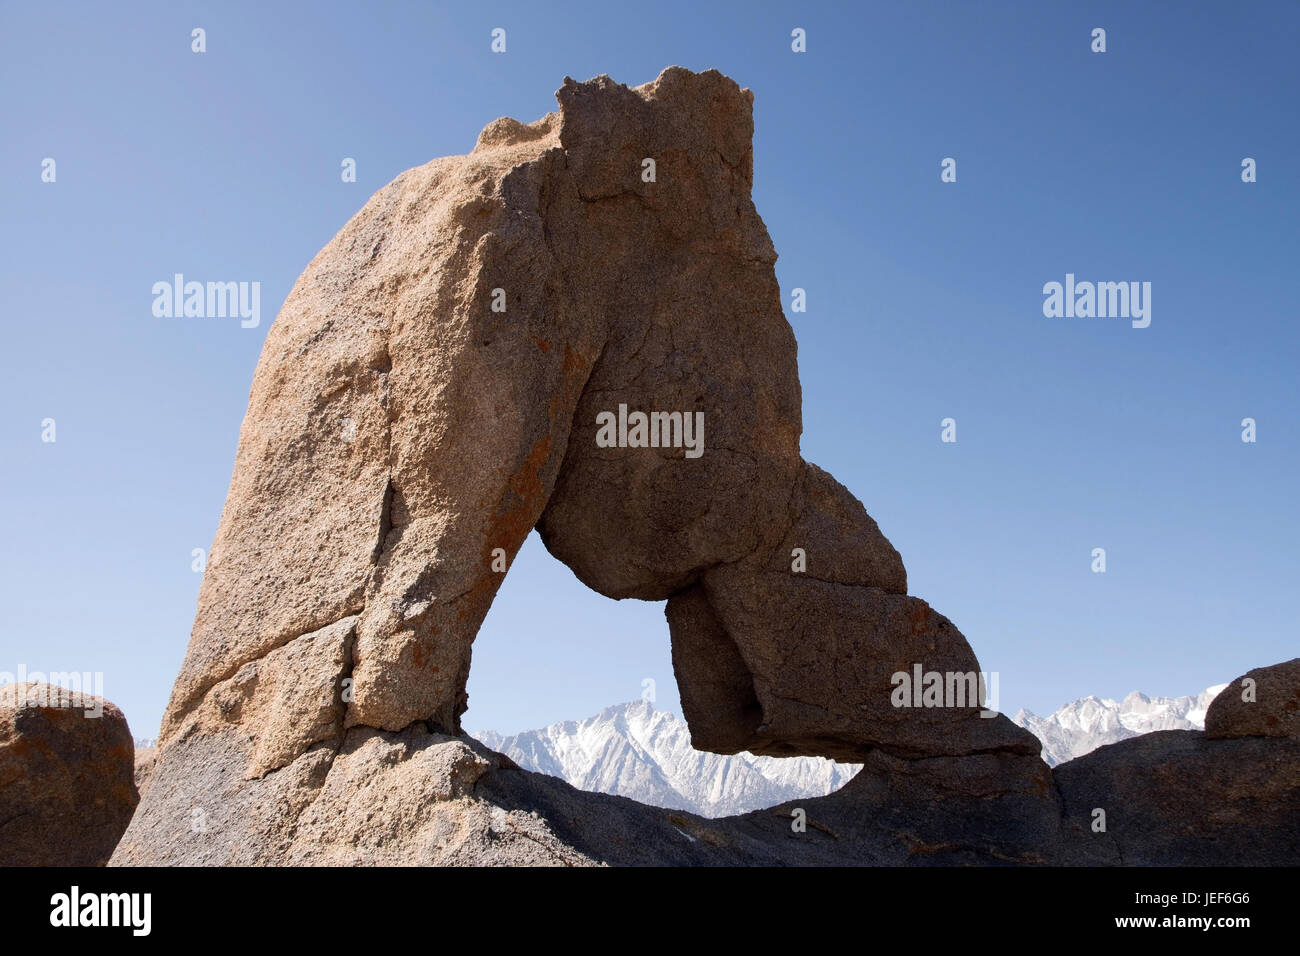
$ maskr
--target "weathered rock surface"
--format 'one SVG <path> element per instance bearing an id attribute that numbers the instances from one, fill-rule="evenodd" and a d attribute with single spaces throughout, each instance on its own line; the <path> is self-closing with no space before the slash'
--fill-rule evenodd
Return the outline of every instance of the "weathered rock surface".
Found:
<path id="1" fill-rule="evenodd" d="M 484 129 L 473 152 L 408 171 L 375 195 L 305 270 L 269 333 L 254 381 L 227 502 L 207 567 L 190 645 L 163 724 L 160 743 L 231 724 L 259 739 L 245 774 L 259 777 L 347 727 L 401 730 L 420 720 L 447 734 L 460 731 L 472 640 L 515 552 L 531 528 L 583 581 L 607 596 L 664 599 L 692 593 L 701 613 L 669 614 L 684 688 L 712 681 L 706 695 L 734 718 L 710 745 L 857 758 L 874 746 L 911 756 L 1026 746 L 1027 736 L 1002 721 L 972 722 L 977 705 L 903 715 L 890 705 L 890 674 L 922 661 L 927 669 L 977 670 L 974 654 L 955 627 L 906 593 L 901 557 L 850 492 L 799 456 L 800 398 L 794 337 L 781 309 L 774 248 L 752 202 L 752 94 L 720 74 L 671 68 L 633 90 L 602 77 L 558 90 L 559 111 L 529 125 L 502 118 Z M 634 421 L 614 448 L 599 438 L 602 414 L 656 413 L 649 437 Z M 730 661 L 724 683 L 688 663 L 721 647 Z M 793 550 L 806 554 L 807 572 L 790 569 Z M 803 627 L 785 621 L 795 609 L 811 612 Z"/>
<path id="2" fill-rule="evenodd" d="M 500 118 L 484 129 L 473 152 L 409 170 L 375 195 L 304 270 L 267 337 L 240 437 L 232 483 L 206 570 L 190 644 L 164 719 L 149 788 L 113 860 L 118 863 L 430 863 L 1049 862 L 1062 860 L 1060 798 L 1034 738 L 999 715 L 985 718 L 972 694 L 941 706 L 896 707 L 894 673 L 978 674 L 978 661 L 955 625 L 907 592 L 902 558 L 847 488 L 800 457 L 801 405 L 794 336 L 782 313 L 773 245 L 752 203 L 752 94 L 719 73 L 671 69 L 634 90 L 602 77 L 558 90 L 559 111 L 530 124 Z M 724 753 L 814 754 L 867 765 L 841 792 L 807 803 L 808 830 L 794 831 L 789 808 L 712 822 L 587 793 L 521 770 L 459 735 L 473 640 L 515 552 L 534 527 L 550 551 L 596 591 L 614 598 L 664 599 L 684 712 L 697 746 Z"/>
<path id="3" fill-rule="evenodd" d="M 980 718 L 974 691 L 965 707 L 896 707 L 891 699 L 892 676 L 922 662 L 926 671 L 977 675 L 979 668 L 974 653 L 952 623 L 918 599 L 906 595 L 906 578 L 901 559 L 857 500 L 825 471 L 806 463 L 801 466 L 791 501 L 792 518 L 781 541 L 769 550 L 706 569 L 697 583 L 670 596 L 667 605 L 675 667 L 684 713 L 698 748 L 730 753 L 743 750 L 776 756 L 815 754 L 855 763 L 871 747 L 906 756 L 962 754 L 998 749 L 1037 754 L 1037 740 L 1002 717 Z M 805 551 L 807 570 L 791 572 L 794 549 Z"/>
<path id="4" fill-rule="evenodd" d="M 254 744 L 234 730 L 183 739 L 166 749 L 163 769 L 114 856 L 113 864 L 222 865 L 775 865 L 1295 865 L 1300 859 L 1300 741 L 1261 738 L 1215 741 L 1196 731 L 1165 731 L 1111 745 L 1050 771 L 1038 757 L 1007 752 L 908 760 L 873 750 L 862 771 L 838 792 L 735 817 L 712 819 L 575 789 L 557 778 L 524 771 L 470 738 L 444 736 L 418 724 L 396 733 L 358 727 L 347 732 L 338 751 L 319 743 L 280 770 L 250 781 L 243 776 Z M 1106 810 L 1106 832 L 1092 832 L 1095 808 Z"/>
<path id="5" fill-rule="evenodd" d="M 139 748 L 135 749 L 134 768 L 134 780 L 137 790 L 142 797 L 145 792 L 154 767 L 156 753 L 153 747 Z"/>
<path id="6" fill-rule="evenodd" d="M 1300 657 L 1289 661 L 1253 670 L 1231 682 L 1211 703 L 1206 713 L 1205 732 L 1209 738 L 1234 738 L 1255 736 L 1300 738 Z"/>
<path id="7" fill-rule="evenodd" d="M 0 687 L 0 866 L 97 866 L 105 864 L 129 822 L 139 799 L 133 780 L 133 740 L 124 716 L 113 704 L 89 695 L 73 694 L 47 684 L 10 684 Z"/>
<path id="8" fill-rule="evenodd" d="M 588 864 L 595 862 L 553 836 L 543 821 L 526 813 L 507 815 L 490 802 L 470 797 L 476 783 L 492 767 L 510 763 L 473 741 L 434 733 L 419 723 L 398 733 L 355 727 L 340 739 L 341 746 L 316 745 L 277 771 L 250 780 L 245 772 L 256 745 L 235 728 L 183 738 L 166 748 L 147 795 L 147 805 L 137 814 L 113 857 L 114 864 L 253 865 L 387 865 L 454 864 L 503 865 Z"/>
<path id="9" fill-rule="evenodd" d="M 1063 803 L 1066 862 L 1093 865 L 1297 865 L 1300 861 L 1300 741 L 1254 737 L 1218 741 L 1199 731 L 1171 730 L 1151 733 L 1112 744 L 1056 767 L 1053 773 Z M 1105 832 L 1092 830 L 1097 809 L 1104 811 Z"/>
<path id="10" fill-rule="evenodd" d="M 114 865 L 634 865 L 1038 863 L 1052 861 L 1061 817 L 1047 768 L 1036 758 L 1006 753 L 913 761 L 873 753 L 865 772 L 835 794 L 735 817 L 711 820 L 685 812 L 649 807 L 629 799 L 579 791 L 558 779 L 517 769 L 510 760 L 470 739 L 445 736 L 418 724 L 397 733 L 357 727 L 347 732 L 339 751 L 319 744 L 280 770 L 250 781 L 243 774 L 253 745 L 235 730 L 181 740 L 168 747 L 147 799 L 115 853 Z M 794 809 L 802 810 L 803 825 L 796 831 Z"/>
<path id="11" fill-rule="evenodd" d="M 341 680 L 349 665 L 357 616 L 351 616 L 303 636 L 240 668 L 233 676 L 215 685 L 179 727 L 178 738 L 227 726 L 237 728 L 253 745 L 245 775 L 251 779 L 282 767 L 320 741 L 342 736 L 345 711 Z"/>

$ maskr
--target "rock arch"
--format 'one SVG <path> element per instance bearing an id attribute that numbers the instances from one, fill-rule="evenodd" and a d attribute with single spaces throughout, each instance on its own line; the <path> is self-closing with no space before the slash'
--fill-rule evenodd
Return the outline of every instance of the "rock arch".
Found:
<path id="1" fill-rule="evenodd" d="M 967 674 L 980 668 L 960 631 L 907 590 L 902 559 L 858 501 L 827 473 L 800 458 L 801 404 L 794 335 L 781 310 L 773 244 L 753 204 L 752 94 L 720 74 L 673 67 L 646 85 L 630 89 L 603 76 L 558 90 L 559 111 L 530 124 L 500 118 L 484 129 L 473 152 L 410 169 L 376 194 L 308 265 L 269 331 L 254 379 L 227 501 L 209 558 L 189 646 L 163 722 L 155 781 L 222 768 L 309 805 L 340 752 L 398 744 L 407 734 L 458 735 L 473 640 L 502 579 L 493 554 L 513 556 L 530 530 L 585 583 L 606 596 L 665 600 L 683 713 L 699 749 L 900 760 L 1002 754 L 1041 766 L 1034 737 L 978 706 L 895 708 L 891 675 L 914 668 Z M 596 440 L 602 413 L 703 413 L 702 455 L 672 440 L 647 447 Z M 190 786 L 151 788 L 141 814 L 153 822 Z M 248 782 L 238 830 L 251 828 L 264 800 Z M 297 828 L 302 808 L 258 829 L 262 833 Z M 646 157 L 657 160 L 654 183 L 639 176 Z M 807 569 L 791 570 L 796 547 L 806 555 Z"/>
<path id="2" fill-rule="evenodd" d="M 1297 786 L 1293 711 L 1294 661 L 1260 676 L 1262 716 L 1232 703 L 1211 706 L 1212 732 L 1169 731 L 1106 748 L 1049 772 L 1030 733 L 972 706 L 894 707 L 892 674 L 917 668 L 947 676 L 979 671 L 970 647 L 952 623 L 907 593 L 903 562 L 856 498 L 799 454 L 800 398 L 794 337 L 781 312 L 773 246 L 752 203 L 751 94 L 720 74 L 673 69 L 633 90 L 602 77 L 558 90 L 559 110 L 530 125 L 503 118 L 485 128 L 473 152 L 409 170 L 376 194 L 304 270 L 268 334 L 253 384 L 227 501 L 208 562 L 188 651 L 171 696 L 149 785 L 112 863 L 1050 863 L 1295 862 Z M 514 554 L 531 528 L 588 585 L 609 596 L 666 599 L 675 670 L 695 746 L 727 753 L 818 754 L 865 764 L 835 795 L 741 817 L 710 821 L 573 788 L 519 768 L 459 733 L 473 639 L 501 580 L 493 554 Z M 704 452 L 596 438 L 599 418 L 637 411 L 704 413 Z M 1123 807 L 1100 836 L 1089 824 L 1097 806 Z M 655 182 L 640 178 L 644 158 L 655 159 Z M 794 808 L 810 825 L 792 840 Z"/>
<path id="3" fill-rule="evenodd" d="M 800 399 L 794 336 L 782 313 L 773 246 L 752 202 L 751 94 L 720 74 L 672 68 L 635 90 L 602 78 L 559 89 L 560 111 L 528 125 L 502 118 L 485 128 L 473 152 L 408 171 L 377 193 L 306 268 L 270 332 L 257 370 L 226 507 L 207 569 L 190 647 L 164 723 L 165 743 L 220 685 L 257 661 L 326 643 L 352 693 L 330 723 L 398 731 L 416 721 L 458 733 L 473 638 L 502 578 L 491 566 L 494 548 L 512 556 L 535 525 L 549 550 L 591 587 L 608 596 L 666 599 L 683 708 L 701 748 L 858 759 L 872 746 L 911 756 L 1013 746 L 1024 737 L 1001 721 L 970 719 L 975 711 L 891 707 L 890 675 L 922 661 L 928 671 L 977 671 L 976 659 L 957 629 L 907 592 L 902 560 L 857 500 L 831 477 L 799 457 Z M 695 456 L 682 447 L 601 447 L 596 436 L 599 415 L 630 410 L 697 417 L 705 430 Z M 278 747 L 283 757 L 320 739 L 324 718 L 292 746 Z M 639 177 L 642 157 L 657 159 L 656 182 Z M 790 571 L 795 546 L 810 555 L 806 572 Z"/>

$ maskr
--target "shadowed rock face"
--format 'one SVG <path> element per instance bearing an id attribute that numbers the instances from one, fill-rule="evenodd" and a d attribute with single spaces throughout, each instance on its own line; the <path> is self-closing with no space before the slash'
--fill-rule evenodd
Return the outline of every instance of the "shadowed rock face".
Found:
<path id="1" fill-rule="evenodd" d="M 635 90 L 602 77 L 558 90 L 559 111 L 528 125 L 502 118 L 484 129 L 473 152 L 408 171 L 376 194 L 304 271 L 270 331 L 256 372 L 227 502 L 206 571 L 192 636 L 162 727 L 161 747 L 190 734 L 237 726 L 254 742 L 246 776 L 263 776 L 352 726 L 399 731 L 417 722 L 458 734 L 473 640 L 511 559 L 531 529 L 588 585 L 611 598 L 665 599 L 684 710 L 699 747 L 859 759 L 872 747 L 909 757 L 1037 747 L 1004 718 L 980 719 L 977 707 L 900 709 L 890 705 L 891 675 L 921 662 L 927 671 L 977 672 L 977 660 L 956 627 L 907 592 L 902 560 L 858 501 L 832 477 L 799 457 L 800 397 L 794 338 L 782 312 L 772 243 L 752 203 L 752 94 L 721 75 L 673 68 Z M 807 570 L 791 570 L 795 548 L 806 556 Z"/>
<path id="2" fill-rule="evenodd" d="M 1172 730 L 1150 733 L 1106 746 L 1054 768 L 1053 776 L 1061 796 L 1063 813 L 1062 855 L 1066 862 L 1089 865 L 1296 865 L 1300 860 L 1300 741 L 1263 738 L 1215 739 L 1200 731 Z M 1104 811 L 1105 830 L 1093 829 L 1097 810 Z"/>
<path id="3" fill-rule="evenodd" d="M 134 782 L 134 744 L 127 722 L 119 709 L 107 701 L 44 684 L 8 684 L 0 687 L 0 866 L 101 866 L 107 862 L 140 800 Z"/>
<path id="4" fill-rule="evenodd" d="M 1206 737 L 1224 739 L 1256 736 L 1300 738 L 1300 657 L 1289 661 L 1253 670 L 1231 682 L 1211 703 L 1206 713 L 1205 729 Z"/>

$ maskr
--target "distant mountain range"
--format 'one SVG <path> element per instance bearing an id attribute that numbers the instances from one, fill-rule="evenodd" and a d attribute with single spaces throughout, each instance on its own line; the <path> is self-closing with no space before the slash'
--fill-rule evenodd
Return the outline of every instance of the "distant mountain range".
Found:
<path id="1" fill-rule="evenodd" d="M 506 754 L 523 768 L 559 777 L 579 789 L 625 796 L 650 805 L 686 810 L 707 817 L 735 815 L 792 800 L 825 795 L 843 786 L 861 767 L 812 757 L 772 758 L 743 753 L 728 757 L 692 749 L 686 722 L 643 701 L 614 705 L 585 720 L 563 722 L 509 736 L 487 731 L 472 735 L 491 748 Z M 1011 719 L 1041 739 L 1044 759 L 1051 767 L 1111 743 L 1148 732 L 1170 729 L 1203 729 L 1206 707 L 1224 685 L 1217 685 L 1198 695 L 1174 698 L 1150 697 L 1135 691 L 1119 701 L 1086 696 L 1043 718 L 1023 709 Z"/>
<path id="2" fill-rule="evenodd" d="M 1198 695 L 1172 698 L 1152 697 L 1133 691 L 1120 701 L 1089 696 L 1066 705 L 1044 719 L 1023 709 L 1010 719 L 1037 736 L 1043 744 L 1043 759 L 1052 767 L 1090 752 L 1099 747 L 1150 732 L 1174 729 L 1203 729 L 1206 710 L 1213 698 L 1228 685 L 1221 684 L 1210 687 Z"/>
<path id="3" fill-rule="evenodd" d="M 838 789 L 860 768 L 856 765 L 840 765 L 821 758 L 805 757 L 783 758 L 759 757 L 746 753 L 730 757 L 693 750 L 685 721 L 644 701 L 614 705 L 585 720 L 564 722 L 506 737 L 490 731 L 473 735 L 493 749 L 506 754 L 523 768 L 559 777 L 579 789 L 622 795 L 650 805 L 686 810 L 707 817 L 732 815 Z"/>

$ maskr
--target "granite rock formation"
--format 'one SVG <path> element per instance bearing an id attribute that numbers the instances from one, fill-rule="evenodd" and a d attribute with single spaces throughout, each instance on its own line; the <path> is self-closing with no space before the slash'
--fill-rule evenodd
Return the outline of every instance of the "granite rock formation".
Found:
<path id="1" fill-rule="evenodd" d="M 114 859 L 119 863 L 596 862 L 1042 862 L 1060 858 L 1061 802 L 1033 735 L 980 708 L 973 693 L 945 706 L 895 706 L 895 673 L 978 674 L 979 664 L 957 627 L 907 591 L 902 559 L 856 498 L 800 454 L 801 402 L 794 336 L 782 312 L 774 246 L 753 204 L 752 94 L 721 74 L 671 68 L 643 87 L 565 79 L 557 111 L 531 124 L 501 118 L 484 128 L 472 153 L 409 170 L 377 193 L 306 268 L 267 335 L 238 444 L 233 478 L 203 582 L 188 650 L 164 719 L 148 791 Z M 675 672 L 695 746 L 717 752 L 823 756 L 867 765 L 847 787 L 817 803 L 811 836 L 792 842 L 788 812 L 705 822 L 575 791 L 520 770 L 460 734 L 472 641 L 516 552 L 531 529 L 584 583 L 608 597 L 666 600 Z"/>
<path id="2" fill-rule="evenodd" d="M 139 798 L 133 779 L 133 740 L 122 712 L 114 705 L 99 698 L 40 683 L 25 683 L 0 686 L 0 866 L 104 866 L 132 817 Z"/>
<path id="3" fill-rule="evenodd" d="M 1300 862 L 1300 741 L 1264 738 L 1214 739 L 1201 731 L 1172 730 L 1155 732 L 1108 745 L 1053 769 L 1063 808 L 1061 861 L 1081 865 L 1260 865 L 1293 866 Z M 1101 819 L 1104 831 L 1095 827 Z"/>
<path id="4" fill-rule="evenodd" d="M 1214 699 L 1206 713 L 1205 732 L 1208 737 L 1217 739 L 1240 738 L 1254 736 L 1300 738 L 1300 657 L 1286 662 L 1252 670 L 1233 681 Z"/>
<path id="5" fill-rule="evenodd" d="M 473 152 L 408 171 L 374 196 L 302 274 L 270 331 L 255 375 L 229 495 L 206 571 L 189 648 L 164 721 L 160 742 L 232 721 L 256 736 L 250 777 L 281 768 L 314 744 L 358 726 L 399 732 L 419 720 L 442 732 L 459 733 L 473 639 L 516 550 L 535 526 L 549 550 L 595 590 L 614 598 L 668 599 L 674 659 L 692 732 L 706 748 L 856 759 L 874 746 L 912 756 L 1029 746 L 1028 736 L 1002 719 L 978 719 L 978 707 L 901 712 L 890 704 L 891 674 L 920 662 L 934 671 L 977 671 L 975 656 L 957 628 L 907 591 L 902 560 L 858 501 L 829 475 L 799 457 L 800 397 L 794 336 L 782 312 L 772 243 L 752 203 L 752 94 L 721 75 L 671 68 L 650 84 L 631 90 L 604 77 L 558 90 L 559 111 L 528 125 L 502 118 L 484 129 Z M 617 445 L 600 434 L 604 414 L 619 418 Z M 806 554 L 807 572 L 790 571 L 795 547 Z"/>
<path id="6" fill-rule="evenodd" d="M 1039 758 L 1006 751 L 960 757 L 901 758 L 875 749 L 856 776 L 835 793 L 718 820 L 642 804 L 625 798 L 581 791 L 554 777 L 528 772 L 471 739 L 440 734 L 418 723 L 398 733 L 358 727 L 340 745 L 318 743 L 282 770 L 249 780 L 244 774 L 250 747 L 235 729 L 184 738 L 167 750 L 167 774 L 155 782 L 112 859 L 115 864 L 216 865 L 920 865 L 1295 865 L 1300 857 L 1300 743 L 1262 736 L 1215 741 L 1199 731 L 1167 730 L 1120 741 L 1050 770 Z"/>

